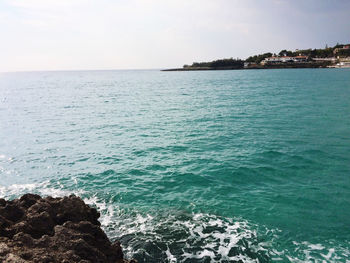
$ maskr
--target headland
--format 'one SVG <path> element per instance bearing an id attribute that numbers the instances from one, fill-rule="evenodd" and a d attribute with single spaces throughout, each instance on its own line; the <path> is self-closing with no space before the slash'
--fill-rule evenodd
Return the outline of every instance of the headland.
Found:
<path id="1" fill-rule="evenodd" d="M 182 68 L 166 69 L 162 71 L 186 71 L 209 70 L 226 70 L 249 69 L 268 69 L 291 68 L 337 68 L 350 67 L 350 44 L 338 44 L 333 47 L 326 46 L 324 49 L 307 49 L 301 50 L 297 49 L 294 51 L 282 50 L 277 54 L 270 53 L 270 52 L 262 54 L 251 56 L 244 60 L 237 58 L 221 59 L 208 62 L 193 62 L 192 65 L 184 65 Z"/>

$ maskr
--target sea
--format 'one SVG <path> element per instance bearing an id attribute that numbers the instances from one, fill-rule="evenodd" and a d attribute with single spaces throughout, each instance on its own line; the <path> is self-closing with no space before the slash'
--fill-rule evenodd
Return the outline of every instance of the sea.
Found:
<path id="1" fill-rule="evenodd" d="M 120 240 L 126 258 L 134 258 L 141 262 L 350 262 L 350 69 L 277 69 L 273 70 L 254 70 L 163 72 L 158 70 L 65 71 L 0 73 L 0 197 L 10 199 L 18 198 L 25 193 L 35 193 L 45 196 L 77 195 L 101 213 L 100 221 L 110 240 Z"/>

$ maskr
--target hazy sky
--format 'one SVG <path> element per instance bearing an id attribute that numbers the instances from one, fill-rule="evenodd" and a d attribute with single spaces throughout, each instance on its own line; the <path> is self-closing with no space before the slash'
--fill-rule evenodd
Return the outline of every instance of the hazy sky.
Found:
<path id="1" fill-rule="evenodd" d="M 0 71 L 75 69 L 115 69 L 180 67 L 184 64 L 189 64 L 195 61 L 206 61 L 220 58 L 235 57 L 245 58 L 251 55 L 270 51 L 277 52 L 285 48 L 293 50 L 297 48 L 322 48 L 327 44 L 350 43 L 350 0 L 206 0 L 0 0 Z"/>

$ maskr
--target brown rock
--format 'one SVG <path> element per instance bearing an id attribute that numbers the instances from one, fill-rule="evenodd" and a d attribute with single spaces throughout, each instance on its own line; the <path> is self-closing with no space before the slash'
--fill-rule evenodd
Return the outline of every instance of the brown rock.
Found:
<path id="1" fill-rule="evenodd" d="M 24 262 L 71 263 L 110 263 L 127 262 L 123 257 L 122 249 L 118 241 L 111 243 L 106 235 L 100 227 L 98 219 L 100 215 L 97 210 L 86 205 L 80 198 L 73 195 L 61 198 L 54 198 L 50 197 L 42 198 L 39 195 L 27 194 L 18 199 L 11 201 L 0 199 L 0 262 L 5 262 L 9 263 L 13 262 L 20 263 Z"/>

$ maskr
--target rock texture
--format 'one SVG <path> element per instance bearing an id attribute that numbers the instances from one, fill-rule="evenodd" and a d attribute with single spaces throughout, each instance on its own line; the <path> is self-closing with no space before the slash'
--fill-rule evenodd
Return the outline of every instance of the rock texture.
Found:
<path id="1" fill-rule="evenodd" d="M 100 215 L 97 210 L 86 205 L 80 198 L 73 195 L 61 198 L 54 198 L 50 197 L 42 198 L 39 195 L 27 194 L 20 198 L 10 201 L 0 199 L 0 262 L 9 263 L 35 262 L 46 263 L 68 263 L 72 262 L 87 263 L 115 263 L 130 262 L 123 259 L 123 254 L 119 241 L 111 243 L 100 227 L 98 219 Z"/>

